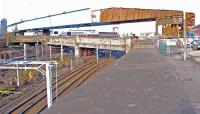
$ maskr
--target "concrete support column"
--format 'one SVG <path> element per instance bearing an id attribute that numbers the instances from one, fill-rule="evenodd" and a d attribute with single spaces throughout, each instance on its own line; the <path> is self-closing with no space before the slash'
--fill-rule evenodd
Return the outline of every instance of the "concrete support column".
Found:
<path id="1" fill-rule="evenodd" d="M 75 47 L 75 57 L 80 57 L 80 49 L 79 45 L 75 45 L 74 49 Z"/>
<path id="2" fill-rule="evenodd" d="M 7 36 L 6 41 L 7 46 L 9 46 L 9 36 L 8 38 Z"/>
<path id="3" fill-rule="evenodd" d="M 70 70 L 73 70 L 73 61 L 71 56 L 70 63 Z"/>
<path id="4" fill-rule="evenodd" d="M 127 41 L 125 37 L 124 40 L 124 48 L 126 55 L 128 52 L 127 45 Z"/>
<path id="5" fill-rule="evenodd" d="M 48 64 L 46 64 L 46 78 L 47 92 L 47 101 L 48 107 L 49 109 L 52 105 L 52 65 Z"/>
<path id="6" fill-rule="evenodd" d="M 38 50 L 39 52 L 38 48 L 38 45 L 39 44 L 35 43 L 35 48 L 36 60 L 38 59 Z"/>
<path id="7" fill-rule="evenodd" d="M 45 53 L 43 54 L 48 55 L 49 53 L 48 44 L 46 42 L 45 45 Z"/>
<path id="8" fill-rule="evenodd" d="M 155 26 L 155 35 L 157 38 L 158 34 L 158 23 L 156 19 Z"/>
<path id="9" fill-rule="evenodd" d="M 84 48 L 80 51 L 84 51 L 82 52 L 83 54 L 83 56 L 87 56 L 88 54 L 88 49 L 86 48 Z"/>
<path id="10" fill-rule="evenodd" d="M 12 51 L 10 49 L 9 54 L 9 59 L 13 58 L 12 57 Z"/>
<path id="11" fill-rule="evenodd" d="M 98 47 L 98 46 L 97 44 L 96 53 L 96 59 L 98 65 L 99 58 Z"/>
<path id="12" fill-rule="evenodd" d="M 63 42 L 61 42 L 61 61 L 63 61 Z"/>
<path id="13" fill-rule="evenodd" d="M 24 59 L 26 62 L 27 58 L 27 44 L 24 44 Z"/>
<path id="14" fill-rule="evenodd" d="M 50 56 L 49 56 L 51 61 L 52 57 L 52 46 L 50 44 L 49 48 L 49 52 Z"/>
<path id="15" fill-rule="evenodd" d="M 42 42 L 41 44 L 41 51 L 42 55 L 41 55 L 43 58 L 44 54 L 44 48 Z"/>
<path id="16" fill-rule="evenodd" d="M 6 63 L 6 49 L 4 52 L 4 63 Z"/>
<path id="17" fill-rule="evenodd" d="M 19 88 L 20 84 L 19 77 L 19 73 L 18 64 L 16 64 L 17 69 L 15 70 L 17 70 L 16 74 L 17 72 L 17 78 L 16 76 L 17 80 L 17 85 Z"/>

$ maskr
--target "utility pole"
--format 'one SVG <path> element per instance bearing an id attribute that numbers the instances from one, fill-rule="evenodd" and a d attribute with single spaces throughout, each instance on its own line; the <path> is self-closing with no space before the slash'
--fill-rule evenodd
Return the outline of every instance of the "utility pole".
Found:
<path id="1" fill-rule="evenodd" d="M 184 11 L 184 18 L 183 16 L 184 20 L 183 18 L 184 22 L 183 25 L 184 27 L 183 26 L 184 32 L 184 61 L 186 61 L 187 57 L 187 44 L 186 31 L 186 16 Z"/>

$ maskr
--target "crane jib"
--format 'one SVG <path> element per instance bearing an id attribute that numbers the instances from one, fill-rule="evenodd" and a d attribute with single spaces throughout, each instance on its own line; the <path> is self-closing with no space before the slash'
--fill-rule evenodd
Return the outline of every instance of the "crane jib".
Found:
<path id="1" fill-rule="evenodd" d="M 22 21 L 24 20 L 22 20 L 19 22 L 14 23 L 7 26 L 8 27 L 14 26 L 19 24 L 32 21 L 41 19 L 51 17 L 62 15 L 72 13 L 78 12 L 86 10 L 89 10 L 91 8 L 83 8 L 85 9 L 81 9 L 70 11 L 65 12 L 64 10 L 64 12 L 51 15 L 40 17 L 26 20 Z"/>

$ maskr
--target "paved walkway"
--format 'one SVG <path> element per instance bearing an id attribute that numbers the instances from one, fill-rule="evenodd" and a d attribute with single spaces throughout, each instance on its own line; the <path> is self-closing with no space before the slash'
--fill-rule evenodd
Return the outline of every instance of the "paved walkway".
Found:
<path id="1" fill-rule="evenodd" d="M 184 86 L 183 84 L 188 83 L 186 79 L 190 80 L 194 79 L 184 78 L 187 74 L 192 72 L 182 72 L 185 71 L 184 64 L 186 67 L 189 63 L 182 62 L 179 57 L 172 57 L 164 56 L 159 54 L 158 50 L 154 49 L 135 49 L 119 60 L 114 64 L 110 66 L 103 71 L 98 73 L 96 77 L 78 88 L 69 95 L 63 98 L 60 98 L 57 102 L 53 104 L 52 108 L 43 112 L 43 113 L 48 114 L 198 114 L 198 102 L 197 102 L 200 98 L 200 94 L 195 92 L 200 86 L 195 82 L 197 86 L 192 85 L 188 86 Z M 194 80 L 200 80 L 196 75 Z M 185 89 L 188 87 L 193 87 L 194 90 L 189 90 L 193 88 Z M 199 66 L 196 65 L 195 69 L 199 69 Z M 190 95 L 190 91 L 194 94 Z M 194 97 L 197 99 L 192 99 Z"/>
<path id="2" fill-rule="evenodd" d="M 198 56 L 194 56 L 190 55 L 190 57 L 189 55 L 186 62 L 184 62 L 182 61 L 183 57 L 179 56 L 176 56 L 169 58 L 169 62 L 174 68 L 176 75 L 175 75 L 177 79 L 184 89 L 185 93 L 189 96 L 190 101 L 195 109 L 196 113 L 199 114 L 200 114 L 200 63 L 199 58 Z"/>

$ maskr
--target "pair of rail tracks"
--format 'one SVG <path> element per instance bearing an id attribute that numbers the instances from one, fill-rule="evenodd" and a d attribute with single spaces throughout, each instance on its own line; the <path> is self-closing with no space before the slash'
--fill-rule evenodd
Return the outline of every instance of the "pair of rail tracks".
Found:
<path id="1" fill-rule="evenodd" d="M 112 63 L 112 60 L 106 59 L 100 59 L 98 63 L 98 65 L 95 60 L 92 60 L 85 65 L 80 68 L 78 68 L 74 70 L 66 76 L 65 72 L 61 74 L 64 75 L 60 77 L 57 82 L 57 86 L 56 88 L 56 83 L 54 80 L 52 86 L 52 91 L 53 101 L 57 101 L 55 100 L 59 98 L 68 95 L 68 93 L 83 83 L 88 79 L 97 71 Z M 2 108 L 0 111 L 1 114 L 25 114 L 23 113 L 30 114 L 36 114 L 41 112 L 45 109 L 47 108 L 47 100 L 46 89 L 45 84 L 41 87 L 39 87 L 34 89 L 26 94 L 15 100 L 8 105 Z"/>

